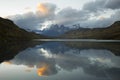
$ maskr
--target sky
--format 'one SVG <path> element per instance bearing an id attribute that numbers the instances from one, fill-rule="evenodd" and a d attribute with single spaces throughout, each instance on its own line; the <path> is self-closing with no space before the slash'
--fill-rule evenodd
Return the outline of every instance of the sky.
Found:
<path id="1" fill-rule="evenodd" d="M 1 17 L 8 18 L 12 20 L 19 26 L 22 28 L 26 29 L 37 30 L 42 30 L 46 28 L 49 28 L 51 24 L 55 24 L 62 25 L 62 24 L 68 27 L 72 28 L 74 24 L 79 24 L 82 26 L 80 27 L 91 28 L 106 27 L 112 24 L 116 21 L 120 20 L 120 0 L 8 0 L 0 0 L 0 11 L 1 9 L 0 15 Z"/>

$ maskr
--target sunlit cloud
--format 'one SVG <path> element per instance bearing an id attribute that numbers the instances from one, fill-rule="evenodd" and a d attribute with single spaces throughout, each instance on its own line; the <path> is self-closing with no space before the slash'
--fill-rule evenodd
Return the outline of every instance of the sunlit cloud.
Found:
<path id="1" fill-rule="evenodd" d="M 48 14 L 48 9 L 45 4 L 39 3 L 37 6 L 37 10 L 44 15 Z"/>
<path id="2" fill-rule="evenodd" d="M 48 71 L 48 65 L 45 65 L 41 67 L 37 70 L 38 76 L 46 76 L 46 72 Z"/>

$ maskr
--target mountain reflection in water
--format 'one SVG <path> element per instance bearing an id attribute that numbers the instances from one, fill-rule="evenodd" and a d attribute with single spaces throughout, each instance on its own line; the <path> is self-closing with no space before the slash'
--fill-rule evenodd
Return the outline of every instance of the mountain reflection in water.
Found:
<path id="1" fill-rule="evenodd" d="M 4 48 L 6 49 L 3 49 L 3 47 L 0 47 L 3 50 L 0 50 L 0 54 L 5 54 L 3 59 L 2 56 L 2 55 L 0 57 L 1 62 L 0 67 L 0 80 L 46 80 L 81 80 L 79 79 L 86 80 L 120 80 L 120 62 L 119 64 L 120 58 L 120 43 L 108 43 L 80 42 L 47 42 L 43 43 L 39 42 L 33 44 L 31 42 L 25 46 L 25 43 L 19 46 L 19 44 L 15 45 L 5 45 Z M 11 57 L 11 59 L 9 55 L 13 56 Z"/>

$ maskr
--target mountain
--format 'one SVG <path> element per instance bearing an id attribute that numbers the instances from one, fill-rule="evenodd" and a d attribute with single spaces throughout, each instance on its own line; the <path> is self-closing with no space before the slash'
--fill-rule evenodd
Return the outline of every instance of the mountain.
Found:
<path id="1" fill-rule="evenodd" d="M 47 38 L 41 35 L 36 34 L 32 32 L 28 32 L 25 30 L 20 28 L 15 24 L 14 23 L 14 22 L 8 19 L 4 19 L 0 17 L 0 41 L 6 41 L 10 40 L 8 41 L 15 40 L 30 40 L 36 38 Z"/>
<path id="2" fill-rule="evenodd" d="M 67 32 L 63 35 L 60 36 L 60 38 L 74 39 L 72 38 L 77 39 L 111 39 L 120 40 L 120 21 L 116 21 L 115 23 L 108 27 L 104 28 L 92 28 L 94 29 L 86 28 L 81 28 L 74 30 L 70 30 L 72 31 Z"/>
<path id="3" fill-rule="evenodd" d="M 38 34 L 42 34 L 47 36 L 56 37 L 61 35 L 65 33 L 66 32 L 70 31 L 71 29 L 67 27 L 63 26 L 65 25 L 60 25 L 60 26 L 56 24 L 55 25 L 51 25 L 50 28 L 47 28 L 43 30 L 34 30 L 33 32 L 37 33 Z"/>

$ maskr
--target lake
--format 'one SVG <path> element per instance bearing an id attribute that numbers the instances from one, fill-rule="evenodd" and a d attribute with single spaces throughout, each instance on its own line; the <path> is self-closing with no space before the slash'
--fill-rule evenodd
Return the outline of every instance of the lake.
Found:
<path id="1" fill-rule="evenodd" d="M 3 44 L 4 43 L 0 43 L 0 80 L 120 80 L 120 42 L 118 41 L 104 41 L 98 40 L 100 41 L 90 40 L 75 40 L 64 40 L 58 40 L 60 41 L 55 40 L 51 41 L 52 40 L 45 40 L 47 41 L 41 40 L 36 40 L 38 41 L 26 42 L 11 42 Z"/>

